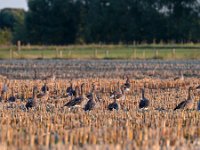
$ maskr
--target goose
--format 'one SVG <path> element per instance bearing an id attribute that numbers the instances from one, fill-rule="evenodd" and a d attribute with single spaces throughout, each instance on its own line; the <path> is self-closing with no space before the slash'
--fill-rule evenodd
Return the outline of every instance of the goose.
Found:
<path id="1" fill-rule="evenodd" d="M 200 100 L 199 100 L 197 108 L 198 111 L 200 111 Z"/>
<path id="2" fill-rule="evenodd" d="M 89 100 L 92 96 L 92 93 L 96 92 L 95 93 L 95 98 L 98 102 L 102 102 L 103 101 L 102 97 L 101 93 L 102 94 L 101 92 L 103 91 L 97 91 L 96 85 L 93 83 L 92 84 L 91 92 L 88 94 L 87 93 L 87 97 Z"/>
<path id="3" fill-rule="evenodd" d="M 27 109 L 37 106 L 37 88 L 35 85 L 33 89 L 33 94 L 32 98 L 29 98 L 28 101 L 25 106 Z"/>
<path id="4" fill-rule="evenodd" d="M 126 96 L 125 98 L 125 87 L 123 84 L 119 89 L 118 91 L 113 91 L 115 92 L 111 93 L 110 98 L 114 98 L 114 96 L 117 100 L 122 99 L 120 100 L 125 100 Z M 119 85 L 118 84 L 118 86 L 119 86 Z"/>
<path id="5" fill-rule="evenodd" d="M 195 88 L 197 89 L 195 90 L 200 91 L 200 85 Z"/>
<path id="6" fill-rule="evenodd" d="M 198 101 L 197 110 L 200 111 L 200 100 Z M 200 85 L 196 87 L 196 88 L 199 93 L 200 90 Z"/>
<path id="7" fill-rule="evenodd" d="M 89 111 L 94 109 L 96 104 L 94 93 L 93 91 L 90 96 L 89 100 L 86 104 L 84 109 L 85 111 Z"/>
<path id="8" fill-rule="evenodd" d="M 7 93 L 8 89 L 7 84 L 4 83 L 3 88 L 2 86 L 1 94 L 0 101 L 5 100 L 7 100 Z"/>
<path id="9" fill-rule="evenodd" d="M 121 89 L 120 91 L 120 86 L 118 81 L 117 85 L 118 89 L 112 92 L 110 92 L 110 98 L 113 99 L 117 93 L 120 93 Z"/>
<path id="10" fill-rule="evenodd" d="M 43 89 L 44 91 L 44 92 L 37 95 L 37 99 L 38 98 L 45 102 L 49 99 L 49 93 L 48 88 L 45 84 Z"/>
<path id="11" fill-rule="evenodd" d="M 141 89 L 142 93 L 142 99 L 140 101 L 139 105 L 139 109 L 148 109 L 148 108 L 150 104 L 149 100 L 147 98 L 146 99 L 144 95 L 145 91 L 144 89 Z"/>
<path id="12" fill-rule="evenodd" d="M 112 103 L 108 105 L 108 110 L 112 111 L 113 110 L 119 110 L 119 105 L 118 105 L 116 97 L 114 97 L 114 102 L 112 102 Z"/>
<path id="13" fill-rule="evenodd" d="M 16 101 L 16 97 L 14 95 L 14 91 L 12 86 L 11 91 L 11 96 L 8 98 L 8 102 L 15 102 Z"/>
<path id="14" fill-rule="evenodd" d="M 88 93 L 86 97 L 89 99 L 92 99 L 93 98 L 93 94 L 96 89 L 95 84 L 93 82 L 92 85 L 91 92 L 89 94 Z"/>
<path id="15" fill-rule="evenodd" d="M 75 106 L 82 107 L 86 105 L 84 104 L 86 104 L 88 99 L 87 98 L 84 93 L 84 91 L 85 83 L 81 84 L 81 94 L 79 97 L 77 93 L 75 97 L 75 98 L 64 105 L 64 106 L 71 107 Z M 78 93 L 78 91 L 75 92 Z"/>
<path id="16" fill-rule="evenodd" d="M 130 91 L 131 84 L 130 83 L 129 77 L 127 75 L 126 79 L 127 78 L 125 83 L 124 86 L 124 90 L 126 91 Z"/>
<path id="17" fill-rule="evenodd" d="M 184 81 L 184 76 L 182 72 L 178 73 L 182 76 L 175 77 L 174 80 L 175 81 Z"/>
<path id="18" fill-rule="evenodd" d="M 46 92 L 44 91 L 49 91 L 49 88 L 46 83 L 42 86 L 41 90 L 44 94 Z"/>
<path id="19" fill-rule="evenodd" d="M 188 95 L 187 99 L 178 104 L 174 109 L 174 110 L 181 109 L 192 109 L 193 107 L 194 100 L 193 99 L 191 96 L 191 93 L 192 87 L 189 87 L 188 90 Z"/>
<path id="20" fill-rule="evenodd" d="M 75 89 L 74 91 L 72 82 L 70 82 L 70 86 L 67 88 L 66 92 L 67 96 L 71 96 L 71 97 L 75 95 Z"/>

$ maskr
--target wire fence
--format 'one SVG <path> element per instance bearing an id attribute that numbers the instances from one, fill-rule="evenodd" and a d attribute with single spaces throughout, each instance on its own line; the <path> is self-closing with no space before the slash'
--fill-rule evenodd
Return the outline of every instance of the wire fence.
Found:
<path id="1" fill-rule="evenodd" d="M 118 47 L 114 48 L 81 48 L 63 48 L 57 47 L 59 48 L 53 47 L 35 47 L 31 48 L 10 48 L 0 49 L 0 59 L 167 59 L 165 60 L 172 59 L 199 59 L 200 57 L 200 48 L 196 47 L 176 48 L 171 47 L 165 48 L 151 48 L 145 47 L 141 48 L 125 47 L 127 48 L 122 47 L 122 48 Z"/>

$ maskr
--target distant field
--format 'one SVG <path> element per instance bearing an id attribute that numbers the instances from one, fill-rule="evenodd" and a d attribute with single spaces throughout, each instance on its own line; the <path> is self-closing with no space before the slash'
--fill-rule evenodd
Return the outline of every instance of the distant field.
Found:
<path id="1" fill-rule="evenodd" d="M 180 44 L 160 45 L 162 44 L 156 45 L 150 45 L 145 44 L 141 45 L 136 45 L 138 46 L 130 45 L 80 45 L 72 46 L 74 45 L 64 46 L 22 46 L 20 52 L 16 46 L 0 46 L 0 59 L 42 59 L 62 58 L 65 59 L 168 59 L 166 60 L 175 59 L 200 59 L 200 44 Z"/>

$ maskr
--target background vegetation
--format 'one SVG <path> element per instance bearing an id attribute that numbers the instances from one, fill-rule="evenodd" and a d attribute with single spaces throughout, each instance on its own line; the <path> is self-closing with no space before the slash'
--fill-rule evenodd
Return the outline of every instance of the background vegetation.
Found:
<path id="1" fill-rule="evenodd" d="M 122 43 L 126 44 L 139 43 L 158 43 L 162 42 L 165 43 L 174 42 L 178 43 L 199 42 L 200 38 L 200 2 L 197 0 L 189 0 L 191 1 L 183 0 L 139 0 L 78 0 L 28 0 L 28 6 L 29 8 L 27 12 L 19 9 L 4 9 L 0 11 L 0 43 L 5 45 L 15 43 L 19 40 L 25 44 L 29 43 L 31 44 L 54 45 L 79 44 L 98 43 L 111 44 Z"/>

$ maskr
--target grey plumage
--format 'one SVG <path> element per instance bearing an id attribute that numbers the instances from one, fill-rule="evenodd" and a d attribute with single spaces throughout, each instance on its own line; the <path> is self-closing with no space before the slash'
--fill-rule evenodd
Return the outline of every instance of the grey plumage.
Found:
<path id="1" fill-rule="evenodd" d="M 85 111 L 89 111 L 94 109 L 96 104 L 95 99 L 94 93 L 92 92 L 90 96 L 90 98 L 88 102 L 86 104 L 84 108 Z"/>
<path id="2" fill-rule="evenodd" d="M 86 97 L 84 93 L 84 89 L 85 85 L 84 82 L 81 86 L 81 95 L 78 97 L 77 93 L 76 94 L 76 97 L 72 100 L 65 104 L 64 106 L 71 107 L 75 106 L 79 106 L 83 108 L 84 108 L 85 104 L 86 104 L 88 99 Z M 79 89 L 75 89 L 76 91 L 77 92 L 78 92 L 77 90 Z"/>
<path id="3" fill-rule="evenodd" d="M 200 100 L 199 100 L 197 108 L 198 111 L 200 111 Z"/>
<path id="4" fill-rule="evenodd" d="M 139 107 L 141 109 L 147 109 L 148 108 L 150 103 L 148 99 L 146 97 L 145 99 L 144 93 L 145 93 L 144 89 L 140 90 L 142 91 L 142 99 L 140 100 Z"/>
<path id="5" fill-rule="evenodd" d="M 125 78 L 127 78 L 125 84 L 124 85 L 124 89 L 125 91 L 129 91 L 131 86 L 130 81 L 128 76 Z"/>
<path id="6" fill-rule="evenodd" d="M 194 101 L 192 97 L 191 98 L 191 93 L 192 87 L 189 87 L 188 91 L 188 95 L 187 99 L 183 101 L 176 106 L 174 110 L 181 109 L 192 109 L 193 107 L 193 102 L 194 104 L 193 100 Z"/>
<path id="7" fill-rule="evenodd" d="M 29 99 L 28 100 L 28 101 L 25 106 L 27 109 L 34 107 L 37 105 L 37 94 L 36 96 L 37 92 L 37 88 L 36 85 L 33 89 L 33 97 Z"/>

